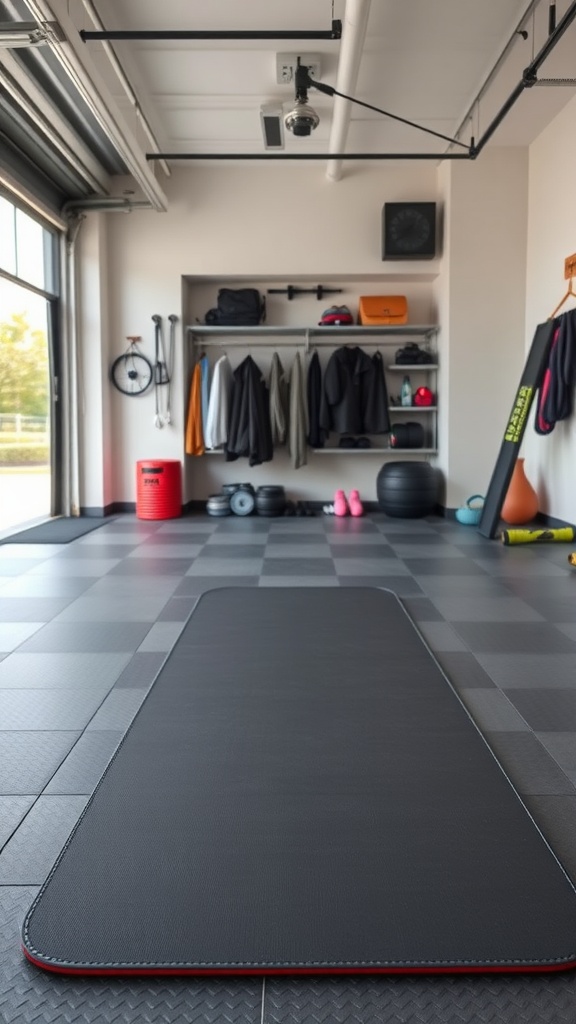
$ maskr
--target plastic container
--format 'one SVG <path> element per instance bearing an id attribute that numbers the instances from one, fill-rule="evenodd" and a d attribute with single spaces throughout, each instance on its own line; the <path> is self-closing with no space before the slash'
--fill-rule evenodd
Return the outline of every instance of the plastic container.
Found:
<path id="1" fill-rule="evenodd" d="M 136 514 L 139 519 L 154 520 L 166 519 L 179 517 L 182 512 L 182 468 L 179 460 L 141 460 L 136 463 L 137 477 L 137 483 Z"/>
<path id="2" fill-rule="evenodd" d="M 411 381 L 409 376 L 405 375 L 402 383 L 400 396 L 401 400 L 401 407 L 408 407 L 412 406 L 413 396 Z"/>

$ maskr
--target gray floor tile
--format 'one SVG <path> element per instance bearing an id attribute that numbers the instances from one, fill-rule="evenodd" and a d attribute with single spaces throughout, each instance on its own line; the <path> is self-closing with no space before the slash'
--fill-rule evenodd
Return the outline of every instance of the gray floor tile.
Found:
<path id="1" fill-rule="evenodd" d="M 59 598 L 66 597 L 71 600 L 83 594 L 95 581 L 96 577 L 84 576 L 80 577 L 60 576 L 34 576 L 25 574 L 20 576 L 12 577 L 2 585 L 1 593 L 3 598 L 10 597 L 20 597 Z"/>
<path id="2" fill-rule="evenodd" d="M 560 794 L 575 795 L 573 787 L 563 771 L 555 761 L 551 753 L 532 732 L 500 730 L 496 732 L 487 730 L 486 737 L 500 763 L 518 791 L 521 795 L 536 794 Z"/>
<path id="3" fill-rule="evenodd" d="M 100 559 L 94 558 L 68 557 L 60 560 L 52 559 L 41 562 L 28 570 L 30 575 L 51 576 L 61 577 L 66 576 L 78 577 L 87 576 L 99 577 L 114 569 L 121 560 L 117 558 L 106 558 Z"/>
<path id="4" fill-rule="evenodd" d="M 416 548 L 410 540 L 400 543 L 396 541 L 392 541 L 392 548 L 397 557 L 405 559 L 434 559 L 437 563 L 438 559 L 446 560 L 463 559 L 466 557 L 463 552 L 454 546 L 445 542 L 437 541 L 431 544 L 419 543 Z"/>
<path id="5" fill-rule="evenodd" d="M 140 577 L 130 575 L 126 576 L 109 574 L 94 582 L 85 592 L 83 596 L 87 597 L 126 598 L 132 599 L 133 596 L 163 596 L 168 599 L 178 586 L 180 581 L 177 575 L 161 576 L 154 576 L 144 582 Z"/>
<path id="6" fill-rule="evenodd" d="M 339 542 L 335 543 L 333 538 L 331 541 L 331 552 L 334 558 L 341 559 L 347 558 L 362 559 L 393 559 L 398 557 L 396 552 L 389 544 L 383 543 L 384 538 L 378 537 L 378 543 L 365 543 L 369 540 L 371 541 L 374 535 L 369 535 L 361 539 L 365 542 L 361 544 L 356 543 L 355 539 L 353 543 L 342 543 L 340 537 Z"/>
<path id="7" fill-rule="evenodd" d="M 558 688 L 565 687 L 569 689 L 576 687 L 576 654 L 492 654 L 478 653 L 477 659 L 498 686 L 507 689 L 515 687 Z"/>
<path id="8" fill-rule="evenodd" d="M 536 557 L 512 563 L 505 558 L 495 559 L 487 558 L 483 556 L 475 559 L 476 564 L 485 571 L 502 578 L 523 577 L 564 577 L 566 572 L 564 568 Z"/>
<path id="9" fill-rule="evenodd" d="M 0 850 L 6 844 L 13 832 L 17 829 L 27 812 L 34 802 L 35 796 L 0 796 Z"/>
<path id="10" fill-rule="evenodd" d="M 227 533 L 218 531 L 208 536 L 204 548 L 204 554 L 211 556 L 213 548 L 226 548 L 226 552 L 230 548 L 237 546 L 253 549 L 259 547 L 263 548 L 267 541 L 267 532 L 260 530 L 258 532 L 252 533 L 241 532 Z M 305 535 L 303 542 L 307 541 L 316 542 L 316 536 Z M 284 538 L 284 535 L 277 535 L 278 539 L 277 542 Z M 287 539 L 292 543 L 292 538 L 290 535 Z"/>
<path id="11" fill-rule="evenodd" d="M 556 623 L 570 623 L 574 624 L 576 620 L 576 588 L 575 586 L 573 596 L 561 595 L 563 596 L 555 596 L 549 595 L 536 597 L 532 595 L 525 597 L 524 600 L 544 618 L 548 621 Z"/>
<path id="12" fill-rule="evenodd" d="M 258 586 L 260 575 L 254 575 L 252 576 L 187 576 L 179 583 L 174 596 L 179 597 L 198 596 L 207 591 L 212 589 L 232 586 L 237 587 L 254 587 Z"/>
<path id="13" fill-rule="evenodd" d="M 166 658 L 165 652 L 137 652 L 132 657 L 123 671 L 118 678 L 115 684 L 115 689 L 131 688 L 148 689 L 155 679 Z"/>
<path id="14" fill-rule="evenodd" d="M 448 599 L 453 598 L 480 597 L 484 596 L 491 597 L 509 596 L 507 591 L 502 585 L 500 581 L 486 575 L 480 576 L 473 575 L 457 576 L 446 576 L 434 574 L 428 574 L 422 575 L 418 569 L 414 574 L 423 590 L 434 600 L 438 597 Z"/>
<path id="15" fill-rule="evenodd" d="M 181 633 L 184 624 L 180 622 L 157 622 L 151 628 L 139 646 L 138 652 L 169 652 Z"/>
<path id="16" fill-rule="evenodd" d="M 153 592 L 148 594 L 134 593 L 127 601 L 125 596 L 114 595 L 100 596 L 85 595 L 78 598 L 67 606 L 60 614 L 55 617 L 55 622 L 152 622 L 158 617 L 168 599 L 164 593 L 157 594 Z"/>
<path id="17" fill-rule="evenodd" d="M 463 688 L 491 688 L 496 685 L 480 665 L 474 655 L 460 651 L 452 652 L 438 651 L 436 656 L 444 671 L 458 692 Z"/>
<path id="18" fill-rule="evenodd" d="M 488 689 L 472 688 L 470 689 L 462 689 L 461 696 L 472 717 L 482 732 L 501 731 L 529 731 L 529 726 L 515 707 L 511 704 L 506 695 L 497 689 Z"/>
<path id="19" fill-rule="evenodd" d="M 49 622 L 71 602 L 72 598 L 40 597 L 25 596 L 21 597 L 0 597 L 0 621 L 5 622 Z"/>
<path id="20" fill-rule="evenodd" d="M 39 690 L 23 689 L 21 690 L 0 690 L 0 720 L 3 730 L 32 731 L 43 730 L 75 731 L 84 729 L 104 698 L 101 693 L 79 692 L 68 690 Z"/>
<path id="21" fill-rule="evenodd" d="M 301 586 L 336 587 L 339 585 L 336 577 L 312 576 L 299 576 L 285 575 L 283 576 L 261 576 L 259 583 L 259 587 L 294 587 Z"/>
<path id="22" fill-rule="evenodd" d="M 121 561 L 111 569 L 109 574 L 113 576 L 140 577 L 148 581 L 155 578 L 172 575 L 182 577 L 190 567 L 190 559 L 172 558 L 152 558 L 134 559 L 125 559 Z"/>
<path id="23" fill-rule="evenodd" d="M 45 795 L 90 795 L 98 783 L 118 745 L 122 737 L 122 733 L 114 730 L 85 731 L 50 781 L 45 791 Z"/>
<path id="24" fill-rule="evenodd" d="M 86 804 L 87 798 L 83 796 L 41 796 L 35 803 L 16 832 L 4 847 L 0 855 L 0 885 L 31 885 L 42 884 L 76 823 Z"/>
<path id="25" fill-rule="evenodd" d="M 67 689 L 102 693 L 102 698 L 112 686 L 130 659 L 130 655 L 126 653 L 29 653 L 16 651 L 0 665 L 0 689 Z"/>
<path id="26" fill-rule="evenodd" d="M 576 689 L 523 689 L 517 688 L 506 691 L 510 699 L 534 731 L 538 733 L 576 731 Z"/>
<path id="27" fill-rule="evenodd" d="M 58 564 L 63 561 L 70 559 L 74 560 L 79 558 L 115 560 L 128 557 L 134 549 L 134 544 L 121 542 L 104 541 L 98 545 L 85 545 L 80 541 L 76 544 L 71 546 L 67 545 L 59 552 L 55 560 Z"/>
<path id="28" fill-rule="evenodd" d="M 7 653 L 13 651 L 45 624 L 44 622 L 11 622 L 10 624 L 4 623 L 0 623 L 0 652 Z"/>
<path id="29" fill-rule="evenodd" d="M 268 558 L 263 559 L 262 576 L 295 576 L 304 577 L 309 575 L 316 577 L 335 575 L 334 562 L 329 558 L 303 558 L 299 557 L 283 558 Z"/>
<path id="30" fill-rule="evenodd" d="M 40 794 L 80 736 L 80 731 L 56 731 L 0 731 L 0 794 L 4 796 Z"/>
<path id="31" fill-rule="evenodd" d="M 21 650 L 28 652 L 48 653 L 57 652 L 98 652 L 102 651 L 119 652 L 133 652 L 139 647 L 150 628 L 150 622 L 135 622 L 67 623 L 59 622 L 46 625 L 22 645 Z"/>
<path id="32" fill-rule="evenodd" d="M 187 621 L 197 602 L 197 597 L 185 597 L 179 596 L 170 598 L 163 607 L 157 618 L 159 622 L 166 621 L 179 622 L 183 623 Z"/>
<path id="33" fill-rule="evenodd" d="M 576 623 L 563 623 L 557 624 L 557 629 L 571 640 L 576 642 Z"/>
<path id="34" fill-rule="evenodd" d="M 146 694 L 147 689 L 128 688 L 115 688 L 106 698 L 86 728 L 86 735 L 93 730 L 105 731 L 116 730 L 122 735 L 127 729 L 139 708 Z"/>
<path id="35" fill-rule="evenodd" d="M 159 543 L 155 540 L 153 542 L 149 540 L 135 548 L 133 548 L 128 556 L 129 559 L 150 559 L 162 560 L 172 558 L 190 561 L 199 555 L 204 548 L 204 544 L 199 544 L 185 543 L 181 541 L 178 543 Z"/>
<path id="36" fill-rule="evenodd" d="M 518 622 L 472 622 L 458 621 L 455 626 L 458 633 L 473 652 L 482 653 L 522 653 L 547 654 L 576 653 L 576 644 L 563 635 L 549 623 L 541 622 L 528 623 Z"/>
<path id="37" fill-rule="evenodd" d="M 228 576 L 232 575 L 247 576 L 258 576 L 262 570 L 263 557 L 237 558 L 229 559 L 224 557 L 216 558 L 200 556 L 186 571 L 187 576 Z"/>
<path id="38" fill-rule="evenodd" d="M 220 544 L 215 542 L 204 547 L 202 551 L 202 559 L 207 561 L 211 559 L 220 561 L 225 560 L 237 560 L 255 559 L 263 557 L 265 549 L 265 542 L 262 538 L 262 543 L 259 545 L 253 544 Z"/>

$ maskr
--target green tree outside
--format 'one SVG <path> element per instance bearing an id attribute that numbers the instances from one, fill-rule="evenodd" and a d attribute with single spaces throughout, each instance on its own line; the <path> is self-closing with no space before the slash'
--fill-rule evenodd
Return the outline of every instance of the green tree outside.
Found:
<path id="1" fill-rule="evenodd" d="M 25 313 L 12 314 L 11 321 L 0 323 L 0 413 L 9 413 L 30 416 L 47 416 L 49 409 L 49 380 L 48 349 L 45 331 L 30 329 Z"/>

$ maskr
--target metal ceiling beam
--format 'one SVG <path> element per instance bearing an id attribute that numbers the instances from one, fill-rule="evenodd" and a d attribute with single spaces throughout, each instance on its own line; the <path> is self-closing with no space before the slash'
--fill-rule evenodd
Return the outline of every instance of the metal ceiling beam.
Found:
<path id="1" fill-rule="evenodd" d="M 325 31 L 303 30 L 290 30 L 286 31 L 272 30 L 257 31 L 243 30 L 225 30 L 221 31 L 203 30 L 118 30 L 81 30 L 79 34 L 84 42 L 94 40 L 117 40 L 128 41 L 132 40 L 153 41 L 216 40 L 335 40 L 341 39 L 342 21 L 333 20 L 330 29 Z"/>
<path id="2" fill-rule="evenodd" d="M 150 161 L 161 160 L 185 161 L 190 160 L 214 160 L 218 161 L 229 160 L 262 160 L 266 161 L 285 160 L 411 160 L 470 160 L 474 154 L 470 151 L 463 153 L 318 153 L 203 153 L 146 153 L 146 159 Z"/>

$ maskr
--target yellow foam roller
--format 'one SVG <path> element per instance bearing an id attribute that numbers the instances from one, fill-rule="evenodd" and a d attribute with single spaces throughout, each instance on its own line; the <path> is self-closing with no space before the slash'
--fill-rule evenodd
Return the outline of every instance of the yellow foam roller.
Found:
<path id="1" fill-rule="evenodd" d="M 503 530 L 501 536 L 503 544 L 507 545 L 533 543 L 554 542 L 565 542 L 574 540 L 576 532 L 572 526 L 552 529 L 538 529 L 534 530 L 524 529 L 517 529 Z"/>

